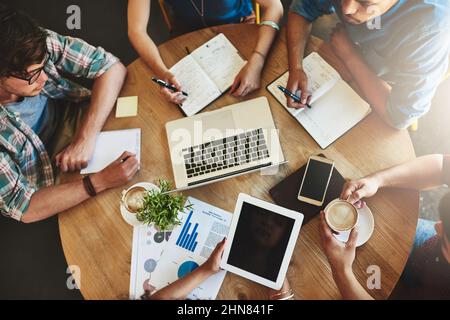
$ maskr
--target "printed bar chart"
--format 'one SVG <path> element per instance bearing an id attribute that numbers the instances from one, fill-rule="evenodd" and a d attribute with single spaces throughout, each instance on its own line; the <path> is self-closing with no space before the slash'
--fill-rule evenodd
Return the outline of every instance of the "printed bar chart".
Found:
<path id="1" fill-rule="evenodd" d="M 184 223 L 182 230 L 176 242 L 176 245 L 192 252 L 194 252 L 197 246 L 197 241 L 198 234 L 197 230 L 199 225 L 198 223 L 195 224 L 191 233 L 190 232 L 191 226 L 192 228 L 192 223 L 190 222 L 194 211 L 190 211 L 189 215 Z"/>

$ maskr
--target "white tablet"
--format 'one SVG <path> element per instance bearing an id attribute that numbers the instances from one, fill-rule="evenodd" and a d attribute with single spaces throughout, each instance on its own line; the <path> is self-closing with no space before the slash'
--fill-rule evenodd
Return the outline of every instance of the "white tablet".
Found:
<path id="1" fill-rule="evenodd" d="M 237 201 L 221 263 L 221 268 L 271 288 L 279 290 L 282 286 L 304 217 L 302 214 L 241 193 Z"/>

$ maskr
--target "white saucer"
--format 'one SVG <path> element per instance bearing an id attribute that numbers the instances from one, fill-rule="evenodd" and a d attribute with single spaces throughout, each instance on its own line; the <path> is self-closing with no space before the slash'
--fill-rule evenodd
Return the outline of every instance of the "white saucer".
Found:
<path id="1" fill-rule="evenodd" d="M 142 224 L 138 219 L 137 221 L 136 215 L 132 214 L 129 213 L 125 208 L 121 202 L 120 204 L 120 211 L 123 218 L 127 223 L 133 226 L 137 226 Z M 160 190 L 157 186 L 152 183 L 144 182 L 140 182 L 142 183 L 138 183 L 131 186 L 127 189 L 122 192 L 125 192 L 134 187 L 143 187 L 148 190 Z"/>
<path id="2" fill-rule="evenodd" d="M 370 209 L 367 205 L 358 210 L 358 220 L 357 224 L 358 230 L 358 236 L 356 246 L 358 247 L 362 245 L 368 241 L 372 235 L 374 230 L 374 218 L 372 213 Z M 333 234 L 335 238 L 342 242 L 347 242 L 351 231 L 345 231 L 347 232 L 342 232 L 338 234 Z"/>

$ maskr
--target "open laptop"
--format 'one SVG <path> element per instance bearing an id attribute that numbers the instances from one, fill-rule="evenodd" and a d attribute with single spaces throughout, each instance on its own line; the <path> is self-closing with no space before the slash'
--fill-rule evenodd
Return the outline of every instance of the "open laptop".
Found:
<path id="1" fill-rule="evenodd" d="M 204 113 L 166 123 L 166 129 L 175 183 L 177 190 L 190 188 L 207 184 L 284 163 L 284 156 L 280 145 L 278 133 L 273 120 L 269 104 L 266 97 L 261 97 L 225 107 L 218 110 Z"/>

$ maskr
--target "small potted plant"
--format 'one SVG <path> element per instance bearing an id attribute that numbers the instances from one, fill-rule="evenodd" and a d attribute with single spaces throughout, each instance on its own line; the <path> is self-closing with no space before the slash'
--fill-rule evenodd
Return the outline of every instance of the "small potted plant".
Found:
<path id="1" fill-rule="evenodd" d="M 159 186 L 159 190 L 157 189 L 148 190 L 144 196 L 142 206 L 138 211 L 136 215 L 137 220 L 144 224 L 152 224 L 161 231 L 169 230 L 176 226 L 181 224 L 181 222 L 178 218 L 178 214 L 180 211 L 189 210 L 192 208 L 192 204 L 186 204 L 186 197 L 181 194 L 171 193 L 165 193 L 172 190 L 172 186 L 169 181 L 160 179 L 158 182 Z"/>

